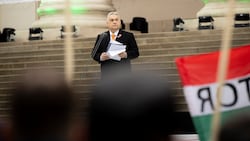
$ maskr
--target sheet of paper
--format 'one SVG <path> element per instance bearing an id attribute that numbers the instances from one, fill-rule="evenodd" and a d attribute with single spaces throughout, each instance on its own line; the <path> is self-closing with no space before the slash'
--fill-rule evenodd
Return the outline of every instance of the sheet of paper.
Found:
<path id="1" fill-rule="evenodd" d="M 126 51 L 126 45 L 124 45 L 116 41 L 112 41 L 109 45 L 109 48 L 107 52 L 110 58 L 116 60 L 120 61 L 121 59 L 119 55 L 121 53 Z"/>
<path id="2" fill-rule="evenodd" d="M 116 44 L 123 45 L 123 44 L 117 41 L 113 40 L 109 43 L 114 44 Z"/>
<path id="3" fill-rule="evenodd" d="M 121 59 L 122 58 L 118 55 L 113 56 L 111 57 L 110 55 L 110 58 L 114 60 L 120 61 Z"/>

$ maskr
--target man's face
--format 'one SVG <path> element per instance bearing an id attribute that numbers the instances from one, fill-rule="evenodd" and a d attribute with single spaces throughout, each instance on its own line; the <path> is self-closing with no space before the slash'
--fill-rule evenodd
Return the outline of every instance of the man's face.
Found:
<path id="1" fill-rule="evenodd" d="M 107 25 L 108 29 L 114 32 L 120 28 L 121 27 L 121 23 L 120 18 L 116 15 L 110 15 L 107 21 Z"/>

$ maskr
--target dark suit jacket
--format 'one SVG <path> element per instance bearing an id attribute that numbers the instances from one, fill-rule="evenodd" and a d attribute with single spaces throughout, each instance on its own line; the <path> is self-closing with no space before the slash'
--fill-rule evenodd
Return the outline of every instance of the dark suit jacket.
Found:
<path id="1" fill-rule="evenodd" d="M 134 36 L 133 33 L 128 32 L 121 30 L 119 30 L 119 32 L 115 40 L 126 45 L 127 58 L 124 58 L 120 60 L 122 61 L 118 61 L 110 59 L 105 61 L 100 61 L 100 57 L 101 53 L 106 52 L 107 50 L 108 45 L 110 41 L 110 35 L 109 31 L 106 31 L 105 34 L 106 34 L 101 41 L 99 46 L 97 48 L 96 52 L 92 58 L 101 64 L 101 69 L 102 77 L 111 71 L 115 70 L 116 69 L 120 69 L 123 71 L 128 71 L 128 73 L 131 69 L 131 64 L 130 60 L 138 57 L 139 56 L 139 52 L 137 44 Z M 101 35 L 100 33 L 97 37 L 96 41 L 95 46 L 98 44 L 98 40 L 99 40 Z"/>

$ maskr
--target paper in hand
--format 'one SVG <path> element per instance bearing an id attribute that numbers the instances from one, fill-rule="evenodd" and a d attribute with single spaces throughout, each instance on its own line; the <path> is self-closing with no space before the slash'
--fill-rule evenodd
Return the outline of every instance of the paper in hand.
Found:
<path id="1" fill-rule="evenodd" d="M 115 41 L 113 41 L 109 43 L 109 47 L 107 53 L 110 58 L 114 60 L 120 61 L 121 59 L 122 58 L 118 55 L 121 53 L 126 51 L 126 45 L 123 45 L 122 43 Z"/>

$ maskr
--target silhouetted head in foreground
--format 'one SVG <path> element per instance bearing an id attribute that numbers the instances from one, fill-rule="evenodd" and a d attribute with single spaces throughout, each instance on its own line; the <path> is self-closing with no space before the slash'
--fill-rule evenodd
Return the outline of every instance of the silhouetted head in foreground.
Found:
<path id="1" fill-rule="evenodd" d="M 99 83 L 93 92 L 89 107 L 89 131 L 90 141 L 99 141 L 103 140 L 112 141 L 159 141 L 163 140 L 165 141 L 169 140 L 169 135 L 173 129 L 174 121 L 173 116 L 175 110 L 174 101 L 172 95 L 176 93 L 171 89 L 172 87 L 168 84 L 168 80 L 159 77 L 150 73 L 124 74 L 118 74 L 120 75 L 115 74 L 104 80 Z"/>
<path id="2" fill-rule="evenodd" d="M 11 98 L 11 120 L 13 125 L 14 133 L 14 140 L 27 140 L 25 141 L 34 140 L 57 140 L 62 139 L 67 136 L 67 128 L 69 125 L 73 108 L 74 98 L 71 87 L 64 81 L 64 76 L 54 71 L 34 71 L 28 73 L 23 76 L 21 80 L 17 84 L 14 90 L 13 94 Z"/>
<path id="3" fill-rule="evenodd" d="M 250 113 L 248 112 L 243 112 L 245 113 L 241 113 L 235 116 L 230 117 L 221 128 L 219 133 L 219 137 L 218 141 L 250 141 Z"/>

